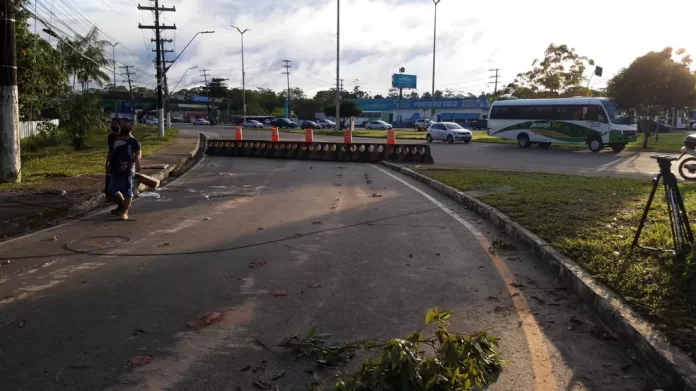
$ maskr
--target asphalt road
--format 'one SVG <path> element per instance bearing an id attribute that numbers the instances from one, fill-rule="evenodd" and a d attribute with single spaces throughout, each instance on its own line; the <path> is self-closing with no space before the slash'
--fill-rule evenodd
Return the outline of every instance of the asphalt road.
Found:
<path id="1" fill-rule="evenodd" d="M 279 390 L 302 390 L 316 366 L 276 346 L 284 337 L 305 332 L 314 326 L 340 340 L 403 337 L 422 326 L 426 309 L 437 306 L 454 312 L 449 329 L 467 333 L 486 328 L 500 339 L 501 354 L 508 363 L 494 390 L 643 390 L 648 380 L 623 347 L 600 329 L 593 313 L 556 282 L 554 273 L 524 250 L 487 251 L 493 239 L 510 240 L 469 211 L 417 183 L 370 165 L 220 157 L 206 157 L 187 173 L 157 192 L 159 198 L 142 197 L 135 202 L 130 222 L 117 221 L 105 210 L 72 223 L 0 244 L 0 253 L 12 263 L 0 267 L 0 388 L 10 390 L 251 390 L 256 379 L 279 385 Z M 197 332 L 186 325 L 209 310 L 223 313 L 223 320 Z M 141 355 L 152 356 L 152 363 L 133 368 L 128 360 Z M 268 293 L 284 289 L 288 295 L 277 297 Z"/>
<path id="2" fill-rule="evenodd" d="M 645 152 L 625 151 L 617 154 L 608 149 L 598 154 L 587 150 L 572 150 L 552 148 L 546 150 L 538 148 L 523 149 L 513 145 L 508 145 L 476 142 L 452 145 L 435 141 L 430 147 L 436 164 L 488 169 L 504 169 L 569 174 L 632 177 L 652 177 L 658 171 L 656 162 L 649 157 L 656 152 Z M 221 138 L 234 137 L 234 128 L 224 126 L 204 127 L 195 127 L 184 123 L 180 127 L 202 131 L 212 136 Z M 270 131 L 253 130 L 247 129 L 243 132 L 246 139 L 270 139 Z M 281 133 L 281 139 L 304 141 L 304 134 Z M 342 141 L 341 137 L 319 135 L 314 137 L 318 141 Z M 354 142 L 374 142 L 378 139 L 355 137 Z M 422 141 L 406 140 L 396 140 L 401 143 L 422 143 Z M 663 155 L 679 156 L 678 153 L 671 154 L 659 153 Z M 672 172 L 676 173 L 676 164 Z"/>

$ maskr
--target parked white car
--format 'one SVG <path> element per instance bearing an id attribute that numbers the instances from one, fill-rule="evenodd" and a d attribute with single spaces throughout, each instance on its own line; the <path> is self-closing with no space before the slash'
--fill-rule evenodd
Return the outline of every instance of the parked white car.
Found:
<path id="1" fill-rule="evenodd" d="M 427 130 L 427 129 L 432 123 L 433 122 L 429 119 L 417 119 L 414 124 L 414 128 L 417 130 Z"/>
<path id="2" fill-rule="evenodd" d="M 158 125 L 158 119 L 156 118 L 149 118 L 151 119 L 147 119 L 145 123 L 148 125 Z"/>
<path id="3" fill-rule="evenodd" d="M 371 121 L 365 124 L 365 128 L 369 130 L 372 129 L 376 129 L 387 130 L 392 129 L 392 125 L 380 120 L 375 120 L 377 121 Z"/>
<path id="4" fill-rule="evenodd" d="M 453 122 L 440 122 L 431 124 L 427 131 L 426 138 L 427 142 L 429 143 L 435 140 L 445 141 L 451 144 L 457 141 L 462 141 L 465 143 L 469 143 L 472 139 L 472 132 L 458 124 Z"/>
<path id="5" fill-rule="evenodd" d="M 197 118 L 192 121 L 193 126 L 194 125 L 210 125 L 210 122 L 202 118 Z"/>

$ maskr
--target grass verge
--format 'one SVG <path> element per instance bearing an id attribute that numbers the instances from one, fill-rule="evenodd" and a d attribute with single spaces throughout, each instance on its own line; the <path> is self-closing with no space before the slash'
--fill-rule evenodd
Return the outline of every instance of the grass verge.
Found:
<path id="1" fill-rule="evenodd" d="M 61 138 L 57 145 L 38 147 L 31 138 L 22 140 L 21 150 L 22 170 L 22 184 L 0 184 L 0 191 L 19 190 L 47 184 L 52 177 L 71 177 L 86 174 L 103 173 L 105 159 L 108 151 L 107 140 L 107 130 L 96 130 L 91 132 L 85 143 L 85 147 L 80 150 L 75 150 L 67 138 Z M 178 137 L 178 129 L 166 129 L 165 138 L 158 138 L 156 126 L 136 125 L 133 134 L 140 141 L 144 156 L 151 154 L 163 146 L 173 143 Z"/>
<path id="2" fill-rule="evenodd" d="M 661 328 L 672 342 L 682 347 L 692 358 L 696 358 L 696 265 L 689 261 L 675 259 L 668 254 L 636 248 L 629 258 L 628 250 L 651 186 L 650 180 L 595 177 L 502 171 L 458 170 L 430 168 L 418 170 L 424 174 L 463 191 L 489 189 L 511 186 L 513 191 L 492 193 L 478 197 L 481 201 L 500 210 L 550 243 L 625 298 L 631 305 Z M 650 247 L 671 248 L 671 236 L 663 189 L 660 187 L 639 243 Z M 696 186 L 685 184 L 680 186 L 691 221 L 696 221 Z"/>

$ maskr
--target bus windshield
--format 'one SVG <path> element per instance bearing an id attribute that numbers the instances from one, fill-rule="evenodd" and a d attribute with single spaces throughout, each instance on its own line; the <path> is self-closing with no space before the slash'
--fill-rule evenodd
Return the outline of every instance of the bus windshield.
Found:
<path id="1" fill-rule="evenodd" d="M 618 124 L 622 124 L 627 125 L 635 123 L 633 118 L 628 110 L 624 108 L 619 106 L 615 101 L 611 100 L 603 100 L 601 101 L 606 111 L 609 119 L 611 123 Z"/>

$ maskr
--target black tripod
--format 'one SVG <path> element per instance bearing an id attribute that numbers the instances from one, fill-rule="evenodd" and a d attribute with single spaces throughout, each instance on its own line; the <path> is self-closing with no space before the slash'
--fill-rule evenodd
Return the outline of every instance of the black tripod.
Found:
<path id="1" fill-rule="evenodd" d="M 665 190 L 665 195 L 673 240 L 674 246 L 674 253 L 678 256 L 684 256 L 689 251 L 694 240 L 692 231 L 688 220 L 688 216 L 677 184 L 677 180 L 675 176 L 671 171 L 671 162 L 679 159 L 668 156 L 652 155 L 651 158 L 656 159 L 659 166 L 660 172 L 653 178 L 652 182 L 653 186 L 646 205 L 633 241 L 631 247 L 631 251 L 638 243 L 639 238 L 647 217 L 656 191 L 662 178 Z M 663 250 L 641 246 L 639 247 L 655 250 Z"/>

